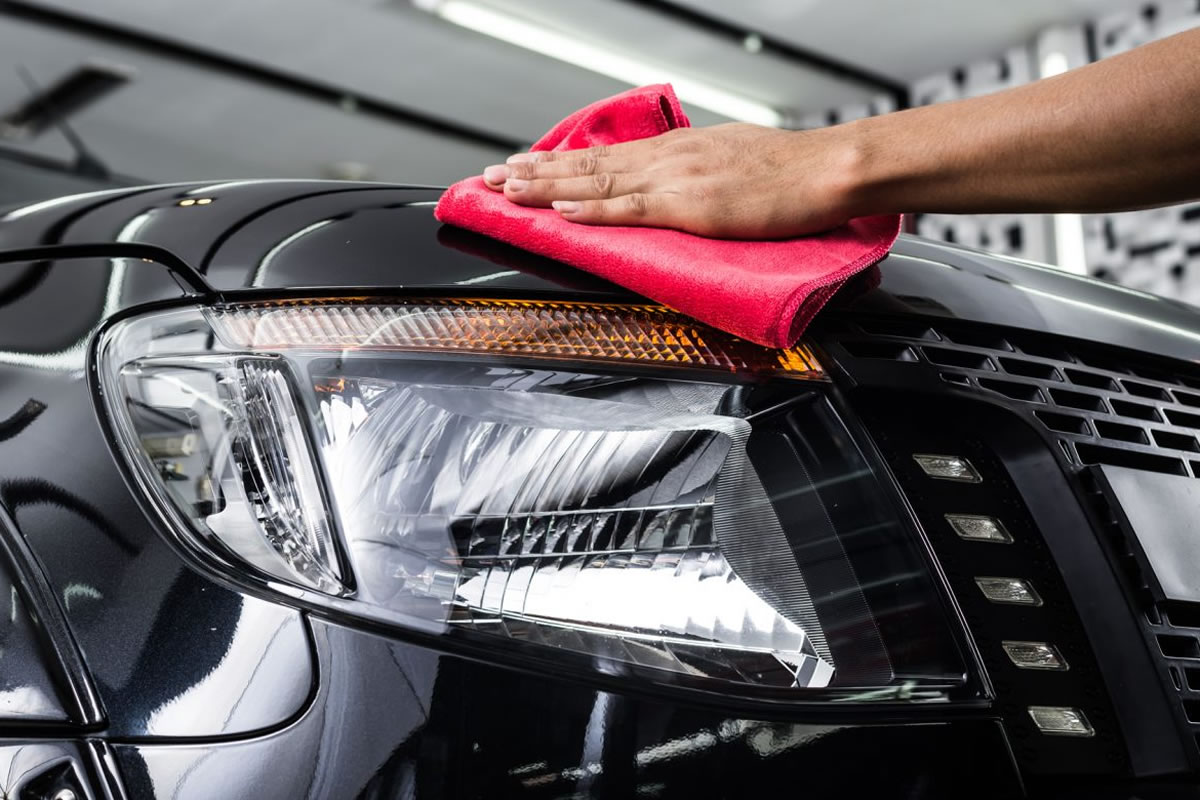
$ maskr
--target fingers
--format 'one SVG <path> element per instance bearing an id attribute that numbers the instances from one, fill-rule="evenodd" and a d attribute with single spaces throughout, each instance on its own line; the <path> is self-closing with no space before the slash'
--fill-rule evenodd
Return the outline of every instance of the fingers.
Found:
<path id="1" fill-rule="evenodd" d="M 539 151 L 513 154 L 505 162 L 509 164 L 522 163 L 550 164 L 550 163 L 592 159 L 604 159 L 623 156 L 650 149 L 655 145 L 652 138 L 571 150 L 549 151 Z"/>
<path id="2" fill-rule="evenodd" d="M 514 154 L 503 164 L 490 166 L 483 171 L 484 182 L 490 189 L 503 192 L 508 200 L 518 204 L 535 207 L 553 207 L 564 219 L 584 224 L 680 227 L 678 217 L 679 194 L 673 182 L 666 184 L 655 173 L 661 164 L 660 154 L 666 135 L 613 145 L 566 151 L 543 151 Z"/>
<path id="3" fill-rule="evenodd" d="M 643 170 L 650 164 L 649 155 L 657 148 L 652 139 L 568 151 L 540 151 L 511 155 L 505 164 L 489 166 L 484 170 L 483 177 L 488 187 L 499 191 L 508 179 L 515 178 L 526 180 L 552 179 L 589 176 L 601 173 L 623 173 Z"/>
<path id="4" fill-rule="evenodd" d="M 509 170 L 507 166 L 503 165 L 493 165 L 485 168 L 482 174 L 485 184 L 489 188 L 498 191 L 502 190 L 505 182 L 509 175 Z"/>
<path id="5" fill-rule="evenodd" d="M 540 179 L 532 180 L 510 177 L 502 188 L 507 199 L 517 204 L 536 207 L 549 207 L 555 200 L 581 200 L 608 199 L 630 194 L 646 192 L 655 188 L 652 177 L 642 173 L 612 173 L 602 172 L 594 175 L 556 179 Z"/>
<path id="6" fill-rule="evenodd" d="M 620 173 L 636 171 L 643 165 L 637 160 L 623 155 L 598 155 L 582 154 L 575 158 L 546 161 L 524 161 L 510 162 L 505 165 L 509 172 L 509 177 L 530 180 L 584 177 L 606 173 Z"/>
<path id="7" fill-rule="evenodd" d="M 589 148 L 559 151 L 536 151 L 519 153 L 509 156 L 506 160 L 507 164 L 522 163 L 551 163 L 557 161 L 568 161 L 583 158 L 601 158 L 611 156 L 616 146 L 601 145 Z"/>
<path id="8" fill-rule="evenodd" d="M 576 159 L 567 159 L 545 162 L 515 162 L 487 167 L 483 173 L 485 181 L 491 188 L 498 190 L 509 180 L 520 180 L 529 181 L 571 178 L 583 178 L 603 174 L 617 174 L 637 171 L 637 165 L 629 160 L 618 157 L 601 158 L 592 156 L 582 156 Z"/>
<path id="9" fill-rule="evenodd" d="M 613 198 L 578 201 L 571 200 L 555 201 L 552 206 L 563 218 L 573 222 L 595 225 L 678 227 L 672 207 L 673 195 L 632 193 Z"/>

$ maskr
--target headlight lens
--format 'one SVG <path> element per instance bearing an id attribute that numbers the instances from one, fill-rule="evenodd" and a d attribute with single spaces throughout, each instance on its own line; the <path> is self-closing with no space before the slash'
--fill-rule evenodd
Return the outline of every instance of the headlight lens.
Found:
<path id="1" fill-rule="evenodd" d="M 316 606 L 391 626 L 491 642 L 502 651 L 571 654 L 604 671 L 630 670 L 676 682 L 733 684 L 770 690 L 885 687 L 932 699 L 963 680 L 963 670 L 927 571 L 868 468 L 812 384 L 785 380 L 821 378 L 819 366 L 804 348 L 778 352 L 750 346 L 653 307 L 495 301 L 290 303 L 159 312 L 118 323 L 97 344 L 101 392 L 124 458 L 181 545 L 222 574 Z"/>

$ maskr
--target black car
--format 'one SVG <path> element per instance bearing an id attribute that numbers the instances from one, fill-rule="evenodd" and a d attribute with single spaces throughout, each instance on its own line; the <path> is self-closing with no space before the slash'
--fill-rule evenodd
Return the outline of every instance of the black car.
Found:
<path id="1" fill-rule="evenodd" d="M 434 221 L 435 188 L 304 181 L 249 181 L 121 189 L 0 211 L 0 572 L 7 624 L 0 647 L 0 789 L 10 798 L 777 797 L 1193 796 L 1200 755 L 1200 317 L 1186 305 L 980 252 L 903 237 L 876 271 L 844 289 L 795 349 L 774 352 L 728 336 L 574 269 Z"/>

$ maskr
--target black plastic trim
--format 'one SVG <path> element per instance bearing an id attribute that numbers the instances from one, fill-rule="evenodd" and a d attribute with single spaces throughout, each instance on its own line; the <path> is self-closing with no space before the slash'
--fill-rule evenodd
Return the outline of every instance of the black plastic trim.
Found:
<path id="1" fill-rule="evenodd" d="M 27 262 L 37 262 L 94 258 L 121 259 L 134 259 L 158 264 L 166 268 L 188 296 L 200 302 L 220 302 L 221 296 L 195 268 L 166 248 L 144 243 L 97 243 L 93 244 L 60 244 L 0 251 L 0 265 Z"/>
<path id="2" fill-rule="evenodd" d="M 1131 774 L 1142 776 L 1177 773 L 1196 768 L 1188 748 L 1177 734 L 1172 716 L 1172 701 L 1161 682 L 1153 655 L 1145 648 L 1137 612 L 1125 591 L 1090 514 L 1085 489 L 1076 477 L 1079 465 L 1035 413 L 1046 405 L 1013 398 L 999 392 L 981 391 L 983 371 L 958 384 L 944 380 L 939 366 L 925 362 L 859 358 L 841 344 L 874 340 L 866 326 L 857 326 L 858 317 L 845 316 L 834 323 L 827 317 L 825 326 L 831 333 L 817 336 L 859 387 L 879 387 L 937 399 L 982 402 L 1002 409 L 1022 420 L 1043 443 L 1050 457 L 1031 462 L 1012 442 L 994 441 L 993 448 L 1010 466 L 1011 477 L 1033 516 L 1065 582 L 1098 663 L 1129 752 Z M 927 327 L 944 333 L 953 342 L 959 331 L 1024 343 L 1029 332 L 977 324 L 927 319 Z M 1058 337 L 1042 336 L 1038 344 L 1059 344 Z M 889 340 L 916 348 L 922 340 L 903 341 Z M 1090 356 L 1097 348 L 1094 344 L 1082 344 Z M 1088 395 L 1102 404 L 1097 413 L 1106 414 L 1100 396 Z M 1039 383 L 1026 379 L 1028 388 L 1038 390 Z M 887 318 L 864 317 L 871 325 Z M 920 324 L 910 317 L 903 318 L 905 325 Z M 1080 538 L 1078 531 L 1092 532 L 1092 537 Z M 1063 350 L 1076 347 L 1063 339 Z M 988 346 L 989 354 L 1003 348 Z"/>

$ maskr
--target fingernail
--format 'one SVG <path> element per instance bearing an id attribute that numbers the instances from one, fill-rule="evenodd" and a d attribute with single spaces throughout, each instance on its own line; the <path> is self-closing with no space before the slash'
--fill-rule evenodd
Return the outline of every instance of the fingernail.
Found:
<path id="1" fill-rule="evenodd" d="M 523 179 L 511 178 L 506 183 L 506 188 L 513 192 L 519 192 L 524 190 L 529 186 L 529 181 Z"/>
<path id="2" fill-rule="evenodd" d="M 577 213 L 581 208 L 581 203 L 574 201 L 552 201 L 552 207 L 561 214 L 567 215 Z"/>
<path id="3" fill-rule="evenodd" d="M 485 168 L 483 175 L 486 182 L 493 184 L 500 184 L 505 182 L 509 175 L 509 168 L 503 165 L 493 165 Z"/>
<path id="4" fill-rule="evenodd" d="M 519 153 L 511 156 L 506 159 L 506 163 L 513 163 L 534 162 L 538 161 L 540 157 L 538 153 Z"/>

